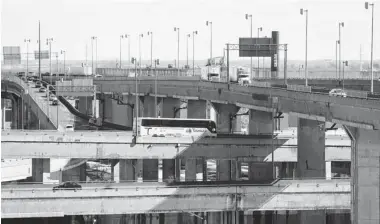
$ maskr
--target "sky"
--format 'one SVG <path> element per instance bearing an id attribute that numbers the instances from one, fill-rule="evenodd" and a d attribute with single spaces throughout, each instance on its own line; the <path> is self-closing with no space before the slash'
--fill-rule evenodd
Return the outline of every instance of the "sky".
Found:
<path id="1" fill-rule="evenodd" d="M 21 46 L 21 52 L 26 53 L 25 38 L 30 38 L 29 53 L 38 49 L 38 21 L 41 21 L 41 31 L 42 49 L 48 49 L 45 38 L 53 38 L 52 51 L 57 52 L 61 50 L 66 50 L 66 59 L 77 60 L 85 60 L 87 47 L 87 58 L 91 60 L 91 36 L 97 36 L 98 60 L 118 60 L 120 53 L 120 34 L 130 34 L 131 57 L 139 57 L 139 34 L 144 34 L 141 43 L 142 60 L 150 60 L 151 48 L 151 36 L 146 35 L 148 31 L 153 31 L 153 58 L 158 58 L 162 60 L 173 60 L 177 58 L 177 37 L 178 33 L 174 31 L 174 27 L 180 27 L 180 60 L 186 60 L 186 36 L 197 29 L 198 33 L 195 37 L 195 60 L 206 59 L 210 54 L 210 26 L 206 26 L 206 20 L 212 21 L 213 43 L 213 56 L 221 56 L 226 43 L 239 43 L 239 37 L 250 37 L 250 21 L 245 19 L 245 13 L 252 14 L 253 36 L 257 37 L 257 27 L 264 27 L 259 36 L 270 36 L 272 31 L 280 31 L 280 43 L 288 45 L 288 60 L 303 60 L 305 56 L 305 30 L 306 19 L 305 15 L 300 15 L 300 8 L 305 8 L 309 10 L 308 23 L 308 60 L 325 59 L 335 59 L 335 42 L 338 38 L 338 22 L 345 22 L 342 31 L 342 60 L 358 60 L 360 56 L 360 44 L 362 48 L 363 61 L 370 59 L 371 11 L 364 8 L 364 1 L 359 0 L 201 0 L 2 0 L 1 11 L 1 46 Z M 376 8 L 374 20 L 374 59 L 380 59 L 380 1 L 375 2 Z M 128 60 L 128 39 L 122 39 L 122 60 Z M 189 60 L 192 60 L 192 37 L 188 38 Z M 231 59 L 238 58 L 238 51 L 231 52 Z"/>

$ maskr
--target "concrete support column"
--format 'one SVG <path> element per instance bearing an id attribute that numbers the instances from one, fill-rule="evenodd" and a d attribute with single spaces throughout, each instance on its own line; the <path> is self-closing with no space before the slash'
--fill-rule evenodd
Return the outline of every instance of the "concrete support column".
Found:
<path id="1" fill-rule="evenodd" d="M 143 116 L 146 117 L 155 117 L 156 112 L 155 111 L 155 97 L 149 96 L 144 96 L 143 109 Z"/>
<path id="2" fill-rule="evenodd" d="M 70 181 L 81 182 L 87 181 L 86 180 L 86 163 L 71 169 L 63 171 L 62 174 L 62 182 Z"/>
<path id="3" fill-rule="evenodd" d="M 207 113 L 207 101 L 203 100 L 188 100 L 187 107 L 187 118 L 192 119 L 198 118 L 202 119 L 206 119 Z M 198 160 L 197 158 L 197 173 L 202 171 L 203 175 L 203 181 L 207 181 L 207 160 L 203 158 L 199 158 Z"/>
<path id="4" fill-rule="evenodd" d="M 133 159 L 121 159 L 119 162 L 119 181 L 121 182 L 125 182 L 136 181 L 136 164 L 137 160 Z"/>
<path id="5" fill-rule="evenodd" d="M 260 111 L 254 110 L 250 109 L 252 110 L 249 110 L 249 120 L 248 131 L 250 135 L 268 134 L 272 134 L 273 130 L 273 113 L 271 112 Z"/>
<path id="6" fill-rule="evenodd" d="M 11 99 L 12 103 L 12 108 L 11 125 L 11 129 L 17 129 L 18 112 L 17 105 L 17 101 L 13 96 L 12 98 L 14 99 Z"/>
<path id="7" fill-rule="evenodd" d="M 346 130 L 352 141 L 351 160 L 351 171 L 352 175 L 351 184 L 351 192 L 353 204 L 351 202 L 351 217 L 352 223 L 380 223 L 380 154 L 380 130 L 370 130 L 348 127 Z"/>
<path id="8" fill-rule="evenodd" d="M 217 160 L 216 168 L 216 172 L 217 180 L 220 181 L 225 181 L 236 180 L 236 170 L 235 161 L 227 160 Z"/>
<path id="9" fill-rule="evenodd" d="M 189 119 L 194 118 L 199 118 L 206 119 L 206 108 L 207 102 L 204 100 L 188 100 L 187 109 L 187 116 Z"/>
<path id="10" fill-rule="evenodd" d="M 196 181 L 197 167 L 197 160 L 195 159 L 189 158 L 191 159 L 186 159 L 185 168 L 185 180 L 188 181 Z"/>
<path id="11" fill-rule="evenodd" d="M 143 162 L 143 181 L 154 181 L 158 182 L 158 159 L 144 159 Z"/>
<path id="12" fill-rule="evenodd" d="M 83 97 L 79 97 L 78 108 L 79 112 L 89 115 L 92 115 L 92 105 L 93 97 L 91 96 L 87 96 L 89 97 L 81 96 Z"/>
<path id="13" fill-rule="evenodd" d="M 161 100 L 163 100 L 161 105 L 162 107 L 161 113 L 161 117 L 166 118 L 179 118 L 180 116 L 180 110 L 176 110 L 178 111 L 175 113 L 175 109 L 179 109 L 181 105 L 181 103 L 180 99 L 174 98 L 164 98 Z"/>
<path id="14" fill-rule="evenodd" d="M 212 104 L 217 114 L 216 124 L 217 122 L 217 132 L 222 133 L 229 133 L 234 132 L 237 126 L 236 125 L 237 120 L 236 119 L 232 120 L 231 116 L 235 115 L 239 110 L 240 108 L 235 105 L 229 104 L 222 104 L 214 103 Z"/>
<path id="15" fill-rule="evenodd" d="M 207 223 L 210 224 L 220 224 L 221 222 L 221 216 L 222 212 L 208 212 L 207 217 L 208 218 Z"/>
<path id="16" fill-rule="evenodd" d="M 291 127 L 298 127 L 298 117 L 297 117 L 293 115 L 289 115 L 288 118 L 288 126 Z"/>
<path id="17" fill-rule="evenodd" d="M 248 165 L 248 174 L 249 180 L 251 180 L 259 182 L 264 182 L 268 181 L 273 180 L 273 167 L 271 162 L 249 162 Z"/>
<path id="18" fill-rule="evenodd" d="M 303 178 L 316 178 L 325 177 L 326 172 L 325 163 L 325 123 L 313 120 L 309 120 L 300 118 L 298 124 L 297 138 L 298 152 L 297 176 Z"/>
<path id="19" fill-rule="evenodd" d="M 163 174 L 163 181 L 165 181 L 169 179 L 171 180 L 175 179 L 176 170 L 174 169 L 176 168 L 175 161 L 174 159 L 164 159 L 162 160 L 163 166 L 162 164 Z"/>
<path id="20" fill-rule="evenodd" d="M 307 210 L 303 211 L 299 211 L 298 215 L 299 223 L 300 224 L 326 224 L 326 214 L 324 210 Z"/>
<path id="21" fill-rule="evenodd" d="M 5 115 L 5 102 L 4 104 L 5 98 L 1 98 L 1 105 L 2 117 L 1 124 L 2 124 L 1 128 L 4 129 Z"/>
<path id="22" fill-rule="evenodd" d="M 32 181 L 35 182 L 43 182 L 43 173 L 50 173 L 50 159 L 32 159 Z"/>
<path id="23" fill-rule="evenodd" d="M 253 222 L 251 223 L 256 224 L 262 224 L 262 220 L 263 218 L 261 212 L 262 211 L 254 211 L 252 214 L 252 218 L 253 220 L 252 219 Z"/>

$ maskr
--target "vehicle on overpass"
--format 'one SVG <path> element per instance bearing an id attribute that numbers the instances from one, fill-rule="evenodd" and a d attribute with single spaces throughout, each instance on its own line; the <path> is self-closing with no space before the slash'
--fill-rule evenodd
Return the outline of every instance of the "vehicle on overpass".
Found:
<path id="1" fill-rule="evenodd" d="M 70 182 L 65 182 L 57 186 L 55 186 L 54 185 L 53 190 L 73 190 L 82 189 L 82 186 L 74 182 L 68 181 Z"/>
<path id="2" fill-rule="evenodd" d="M 204 135 L 211 136 L 216 136 L 216 125 L 215 121 L 208 119 L 190 119 L 168 118 L 156 118 L 144 117 L 138 119 L 137 125 L 138 129 L 138 136 L 166 137 L 175 137 Z M 134 131 L 135 129 L 135 121 L 134 123 Z"/>
<path id="3" fill-rule="evenodd" d="M 347 97 L 347 93 L 342 89 L 332 89 L 329 93 L 330 96 L 336 96 Z"/>
<path id="4" fill-rule="evenodd" d="M 46 88 L 44 87 L 40 87 L 39 90 L 39 92 L 46 92 Z"/>
<path id="5" fill-rule="evenodd" d="M 35 88 L 41 88 L 42 85 L 40 81 L 37 81 L 35 85 Z"/>
<path id="6" fill-rule="evenodd" d="M 71 124 L 67 124 L 65 128 L 66 131 L 74 131 L 74 126 Z"/>

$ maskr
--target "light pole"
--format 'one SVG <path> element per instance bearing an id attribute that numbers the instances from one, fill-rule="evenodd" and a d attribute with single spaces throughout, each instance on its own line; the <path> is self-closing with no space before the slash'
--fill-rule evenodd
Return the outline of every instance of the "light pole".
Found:
<path id="1" fill-rule="evenodd" d="M 339 43 L 339 64 L 338 62 L 339 66 L 339 81 L 341 78 L 341 62 L 342 58 L 341 51 L 341 27 L 344 27 L 344 22 L 339 22 L 339 41 L 338 39 Z"/>
<path id="2" fill-rule="evenodd" d="M 98 39 L 97 38 L 96 36 L 92 36 L 91 39 L 91 45 L 92 59 L 92 73 L 94 76 L 94 68 L 93 55 L 94 57 L 93 52 L 94 54 L 93 49 L 93 41 Z"/>
<path id="3" fill-rule="evenodd" d="M 27 60 L 27 66 L 25 78 L 27 78 L 28 74 L 29 74 L 28 69 L 28 59 L 29 49 L 28 51 L 29 44 L 31 40 L 29 39 L 24 39 L 25 44 L 26 42 L 27 48 L 26 58 Z"/>
<path id="4" fill-rule="evenodd" d="M 348 61 L 343 61 L 343 69 L 342 82 L 342 88 L 344 91 L 344 67 L 347 66 L 348 66 Z"/>
<path id="5" fill-rule="evenodd" d="M 210 61 L 212 58 L 212 21 L 206 21 L 206 26 L 209 26 L 210 24 Z"/>
<path id="6" fill-rule="evenodd" d="M 128 59 L 132 58 L 130 56 L 130 39 L 131 39 L 129 34 L 126 34 L 126 38 L 128 38 Z M 130 69 L 128 66 L 128 75 L 129 77 L 129 73 Z"/>
<path id="7" fill-rule="evenodd" d="M 308 10 L 306 9 L 301 8 L 300 11 L 300 13 L 302 16 L 305 11 L 306 21 L 306 33 L 305 50 L 305 86 L 308 86 L 308 71 L 307 58 L 308 54 L 307 56 L 308 42 Z"/>
<path id="8" fill-rule="evenodd" d="M 147 35 L 148 33 L 148 37 L 150 34 L 151 38 L 151 65 L 150 65 L 152 69 L 153 67 L 153 59 L 152 55 L 153 49 L 153 33 L 150 31 L 148 31 Z"/>
<path id="9" fill-rule="evenodd" d="M 189 34 L 185 35 L 187 36 L 186 41 L 186 51 L 187 57 L 186 68 L 189 68 L 188 59 L 188 39 L 189 39 L 191 35 Z"/>
<path id="10" fill-rule="evenodd" d="M 254 37 L 253 36 L 252 29 L 252 14 L 245 14 L 245 18 L 247 21 L 250 17 L 250 38 Z M 253 75 L 253 68 L 252 57 L 250 57 L 250 64 L 251 78 Z"/>
<path id="11" fill-rule="evenodd" d="M 374 21 L 374 3 L 370 4 L 367 2 L 365 2 L 365 8 L 368 9 L 370 5 L 371 7 L 372 5 L 372 17 L 371 34 L 371 63 L 370 61 L 371 65 L 370 65 L 371 67 L 371 92 L 372 94 L 374 90 L 373 89 L 373 35 L 374 25 L 373 27 Z"/>
<path id="12" fill-rule="evenodd" d="M 338 44 L 340 44 L 338 39 L 337 41 L 336 39 L 336 79 L 338 79 Z"/>
<path id="13" fill-rule="evenodd" d="M 177 31 L 178 35 L 178 40 L 177 55 L 177 66 L 178 72 L 177 76 L 180 76 L 179 63 L 179 50 L 180 36 L 179 37 L 180 33 L 180 29 L 178 27 L 174 27 L 174 31 Z"/>
<path id="14" fill-rule="evenodd" d="M 139 105 L 138 102 L 139 104 L 138 90 L 137 73 L 137 63 L 136 58 L 132 57 L 131 60 L 132 64 L 136 65 L 135 66 L 135 93 L 136 97 L 135 101 L 136 99 L 135 107 L 136 105 L 135 114 L 136 114 L 135 117 L 135 135 L 137 140 L 138 128 L 138 109 Z"/>
<path id="15" fill-rule="evenodd" d="M 143 34 L 140 34 L 139 37 L 139 69 L 140 71 L 139 75 L 140 77 L 142 75 L 141 62 L 142 64 L 141 59 L 141 38 L 143 38 Z"/>
<path id="16" fill-rule="evenodd" d="M 258 59 L 258 74 L 257 77 L 259 77 L 260 70 L 259 69 L 260 69 L 259 62 L 259 55 L 257 55 Z M 260 35 L 260 31 L 262 31 L 262 27 L 259 27 L 258 30 L 258 35 L 257 37 L 258 39 Z"/>
<path id="17" fill-rule="evenodd" d="M 120 35 L 120 60 L 119 67 L 121 70 L 122 64 L 122 40 L 123 38 L 127 38 L 127 34 L 123 35 Z"/>
<path id="18" fill-rule="evenodd" d="M 50 65 L 50 75 L 49 73 L 50 77 L 50 84 L 52 84 L 52 78 L 51 63 L 51 43 L 53 40 L 53 38 L 47 38 L 46 41 L 46 45 L 49 45 L 49 51 Z"/>
<path id="19" fill-rule="evenodd" d="M 155 65 L 155 69 L 154 67 L 155 71 L 155 116 L 157 119 L 158 115 L 157 102 L 157 75 L 156 66 L 159 65 L 159 59 L 155 59 L 154 61 Z"/>
<path id="20" fill-rule="evenodd" d="M 195 54 L 195 35 L 199 34 L 198 33 L 197 31 L 193 31 L 193 76 L 195 76 L 195 66 L 194 62 Z"/>
<path id="21" fill-rule="evenodd" d="M 63 54 L 64 58 L 64 62 L 63 69 L 65 80 L 67 79 L 66 74 L 65 63 L 66 51 L 62 50 L 61 49 L 61 54 Z"/>

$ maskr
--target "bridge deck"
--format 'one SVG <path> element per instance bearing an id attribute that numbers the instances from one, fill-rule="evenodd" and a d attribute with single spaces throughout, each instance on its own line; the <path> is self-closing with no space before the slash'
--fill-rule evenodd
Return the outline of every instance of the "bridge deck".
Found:
<path id="1" fill-rule="evenodd" d="M 284 180 L 271 185 L 223 186 L 171 187 L 160 184 L 138 185 L 133 186 L 124 184 L 88 184 L 80 190 L 52 191 L 52 186 L 17 188 L 11 186 L 3 187 L 2 192 L 2 216 L 7 218 L 16 217 L 22 217 L 45 216 L 50 213 L 63 215 L 94 214 L 119 214 L 142 213 L 166 213 L 184 211 L 189 211 L 193 212 L 204 211 L 265 210 L 271 210 L 346 209 L 350 209 L 350 180 L 306 180 L 302 181 L 296 180 Z M 321 201 L 317 199 L 327 199 Z M 80 206 L 72 206 L 74 204 Z"/>

